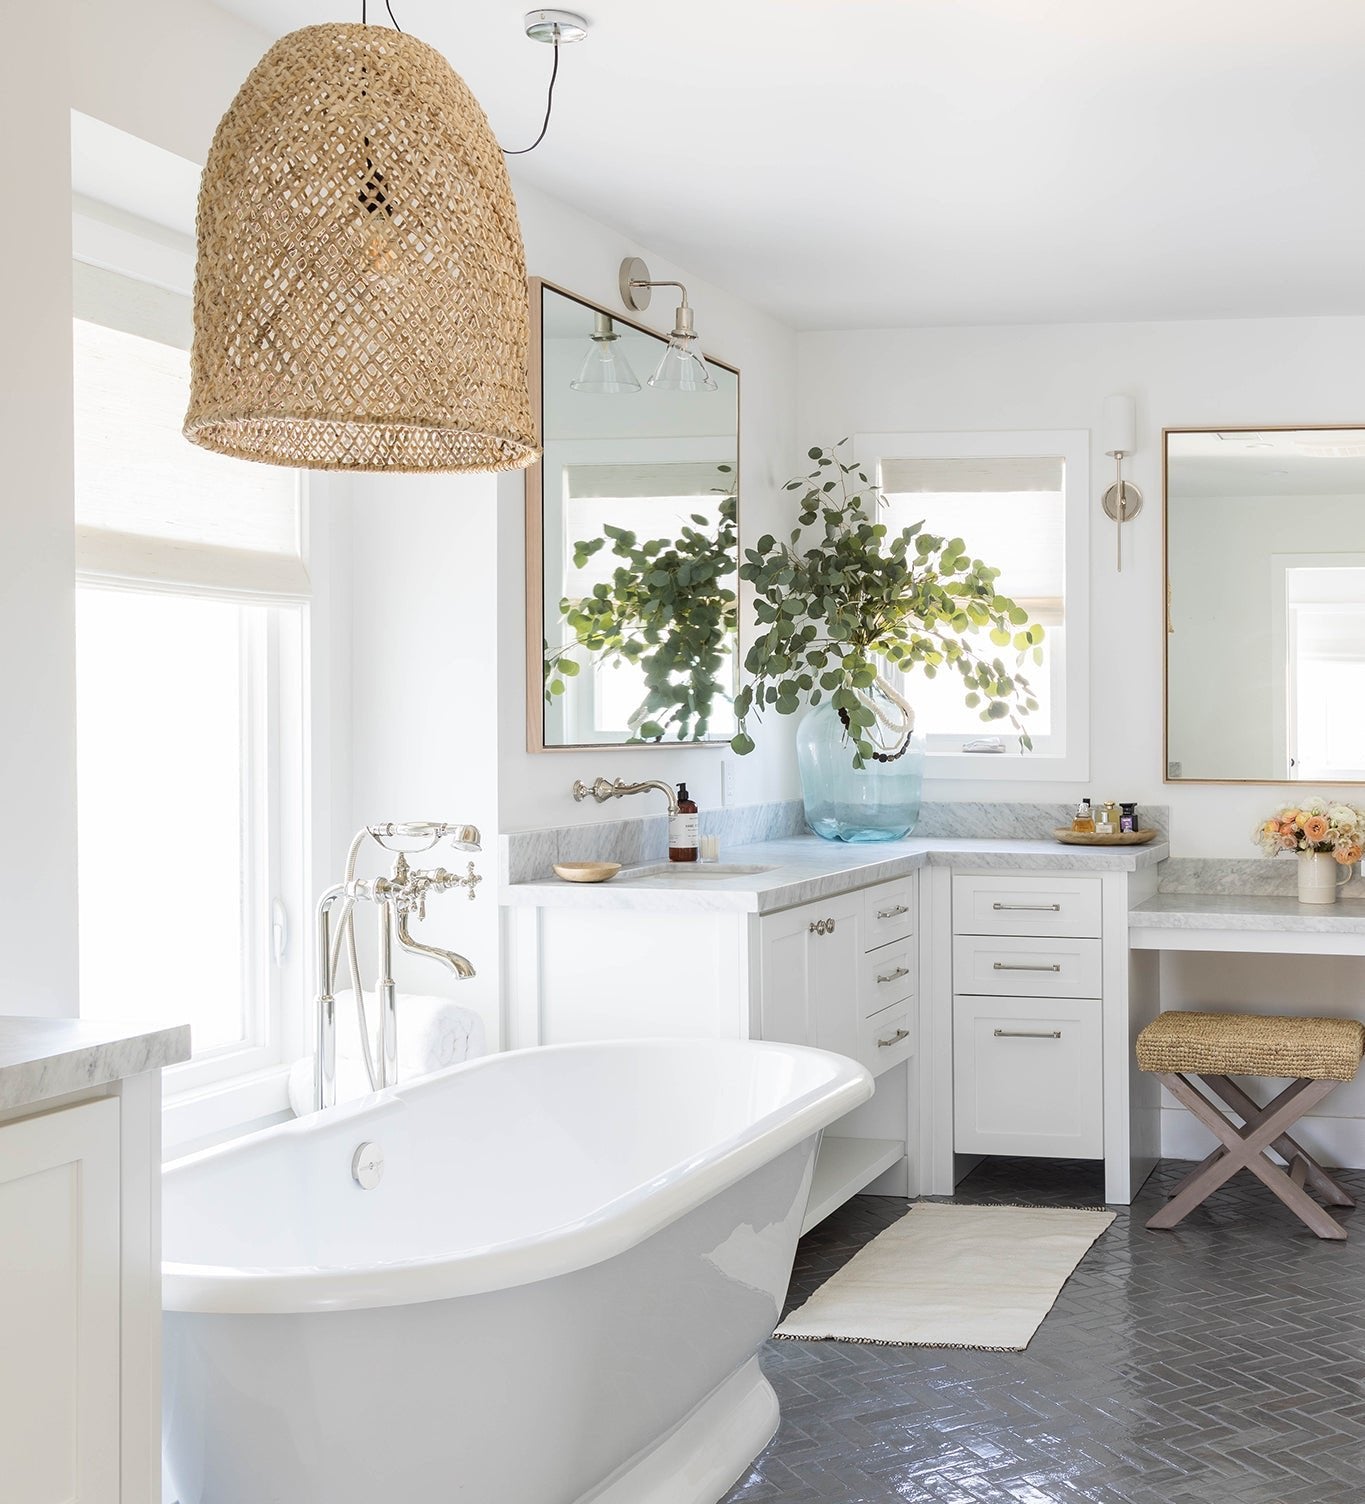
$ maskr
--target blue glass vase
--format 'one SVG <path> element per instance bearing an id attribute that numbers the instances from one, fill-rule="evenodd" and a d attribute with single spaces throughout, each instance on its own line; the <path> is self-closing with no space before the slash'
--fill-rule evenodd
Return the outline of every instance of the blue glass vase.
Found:
<path id="1" fill-rule="evenodd" d="M 859 843 L 897 840 L 912 832 L 920 816 L 924 754 L 924 739 L 912 733 L 905 750 L 891 761 L 869 761 L 859 770 L 853 766 L 854 747 L 834 705 L 827 700 L 808 712 L 797 728 L 797 753 L 807 822 L 812 831 L 825 839 Z"/>

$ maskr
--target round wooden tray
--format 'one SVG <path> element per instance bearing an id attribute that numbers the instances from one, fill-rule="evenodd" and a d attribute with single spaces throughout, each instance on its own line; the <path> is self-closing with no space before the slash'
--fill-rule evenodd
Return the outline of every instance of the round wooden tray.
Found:
<path id="1" fill-rule="evenodd" d="M 1133 832 L 1122 832 L 1114 835 L 1089 832 L 1077 832 L 1067 828 L 1054 828 L 1053 833 L 1055 839 L 1063 844 L 1083 846 L 1131 846 L 1144 844 L 1154 839 L 1157 834 L 1155 829 L 1146 829 Z"/>
<path id="2" fill-rule="evenodd" d="M 618 873 L 622 864 L 606 861 L 560 862 L 553 865 L 553 871 L 562 880 L 580 883 L 593 883 L 609 880 Z"/>

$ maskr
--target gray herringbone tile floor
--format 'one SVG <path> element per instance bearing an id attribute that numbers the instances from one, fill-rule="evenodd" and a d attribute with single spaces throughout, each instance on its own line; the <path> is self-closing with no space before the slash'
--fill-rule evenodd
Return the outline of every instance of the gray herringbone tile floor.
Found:
<path id="1" fill-rule="evenodd" d="M 1142 1223 L 1188 1166 L 1169 1162 L 1086 1256 L 1026 1353 L 994 1353 L 799 1341 L 770 1342 L 762 1361 L 783 1405 L 780 1433 L 725 1504 L 1241 1504 L 1365 1504 L 1365 1221 L 1345 1244 L 1320 1242 L 1245 1173 L 1170 1233 L 1147 1232 Z M 1098 1204 L 1103 1196 L 1098 1166 L 1021 1160 L 987 1161 L 958 1188 L 960 1201 Z M 908 1205 L 898 1198 L 860 1196 L 802 1241 L 789 1303 L 796 1305 Z M 1340 1177 L 1365 1204 L 1365 1171 Z"/>

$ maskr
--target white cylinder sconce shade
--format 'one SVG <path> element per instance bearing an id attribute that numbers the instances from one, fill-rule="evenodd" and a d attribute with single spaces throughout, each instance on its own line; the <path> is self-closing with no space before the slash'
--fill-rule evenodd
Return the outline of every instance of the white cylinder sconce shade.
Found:
<path id="1" fill-rule="evenodd" d="M 1122 573 L 1122 542 L 1123 524 L 1133 519 L 1141 510 L 1143 498 L 1139 488 L 1124 479 L 1122 465 L 1124 457 L 1132 455 L 1136 447 L 1136 407 L 1133 397 L 1116 393 L 1104 399 L 1100 433 L 1104 452 L 1115 459 L 1115 480 L 1102 495 L 1102 506 L 1105 514 L 1116 523 L 1116 569 Z"/>
<path id="2" fill-rule="evenodd" d="M 1118 394 L 1106 397 L 1104 402 L 1101 428 L 1104 452 L 1109 455 L 1134 453 L 1136 445 L 1136 411 L 1134 399 L 1126 395 Z"/>

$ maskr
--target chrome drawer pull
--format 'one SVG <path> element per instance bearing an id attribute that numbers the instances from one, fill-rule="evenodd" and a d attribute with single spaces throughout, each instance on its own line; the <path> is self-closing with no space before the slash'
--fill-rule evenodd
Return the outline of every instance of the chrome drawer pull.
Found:
<path id="1" fill-rule="evenodd" d="M 909 974 L 909 968 L 902 966 L 897 968 L 887 975 L 877 975 L 876 980 L 878 984 L 887 984 L 895 981 Z"/>
<path id="2" fill-rule="evenodd" d="M 904 1028 L 899 1028 L 891 1037 L 877 1040 L 878 1047 L 889 1047 L 894 1045 L 904 1039 L 909 1037 L 909 1030 Z"/>
<path id="3" fill-rule="evenodd" d="M 994 1028 L 993 1035 L 997 1038 L 1023 1038 L 1060 1039 L 1062 1035 L 1062 1030 L 1042 1031 L 1016 1031 Z"/>
<path id="4" fill-rule="evenodd" d="M 897 905 L 889 909 L 876 911 L 878 920 L 887 920 L 908 912 L 908 906 L 904 905 Z"/>
<path id="5" fill-rule="evenodd" d="M 994 911 L 1054 912 L 1060 912 L 1062 906 L 1058 903 L 1042 904 L 1017 904 L 994 902 L 992 906 Z"/>
<path id="6" fill-rule="evenodd" d="M 1011 963 L 1004 963 L 997 961 L 993 964 L 993 969 L 997 971 L 1019 971 L 1060 973 L 1062 969 L 1060 963 L 1044 964 Z"/>

